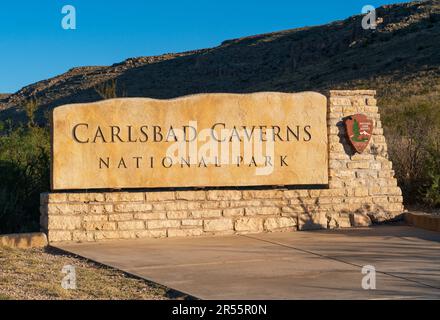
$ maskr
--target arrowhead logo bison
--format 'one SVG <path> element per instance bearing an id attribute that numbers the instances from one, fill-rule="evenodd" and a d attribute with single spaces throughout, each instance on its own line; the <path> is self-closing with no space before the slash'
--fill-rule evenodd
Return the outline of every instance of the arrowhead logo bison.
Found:
<path id="1" fill-rule="evenodd" d="M 345 121 L 346 131 L 349 139 L 351 143 L 354 148 L 358 153 L 362 153 L 366 148 L 371 140 L 373 128 L 373 121 L 365 115 L 361 114 L 357 114 L 347 118 Z"/>

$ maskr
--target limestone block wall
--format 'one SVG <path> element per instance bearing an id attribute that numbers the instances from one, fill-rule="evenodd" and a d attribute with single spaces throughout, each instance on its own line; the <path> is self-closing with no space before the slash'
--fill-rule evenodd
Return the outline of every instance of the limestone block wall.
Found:
<path id="1" fill-rule="evenodd" d="M 328 92 L 329 188 L 317 189 L 297 189 L 287 188 L 245 189 L 150 191 L 45 193 L 41 195 L 41 228 L 48 233 L 49 242 L 68 241 L 96 241 L 108 239 L 127 239 L 151 237 L 177 237 L 234 234 L 368 226 L 374 223 L 380 223 L 399 218 L 404 211 L 401 191 L 398 187 L 387 152 L 387 148 L 374 91 L 363 90 L 359 91 L 332 91 Z M 363 154 L 355 154 L 345 136 L 343 118 L 361 112 L 374 120 L 374 128 L 372 140 Z"/>

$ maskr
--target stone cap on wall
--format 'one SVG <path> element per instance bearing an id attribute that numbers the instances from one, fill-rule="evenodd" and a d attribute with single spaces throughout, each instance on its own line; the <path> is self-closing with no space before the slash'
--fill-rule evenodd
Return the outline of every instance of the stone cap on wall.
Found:
<path id="1" fill-rule="evenodd" d="M 376 90 L 328 90 L 325 95 L 330 96 L 351 96 L 362 95 L 375 96 L 376 94 Z"/>

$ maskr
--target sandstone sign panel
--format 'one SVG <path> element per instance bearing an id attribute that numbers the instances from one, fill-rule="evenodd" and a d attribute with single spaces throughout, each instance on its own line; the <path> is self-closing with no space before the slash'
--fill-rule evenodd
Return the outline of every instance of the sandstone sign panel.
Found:
<path id="1" fill-rule="evenodd" d="M 212 187 L 303 185 L 323 185 L 328 184 L 327 99 L 321 94 L 309 92 L 294 94 L 280 93 L 228 94 L 202 94 L 167 100 L 140 98 L 113 99 L 94 103 L 67 105 L 55 108 L 52 115 L 52 172 L 51 182 L 53 190 L 145 188 Z"/>

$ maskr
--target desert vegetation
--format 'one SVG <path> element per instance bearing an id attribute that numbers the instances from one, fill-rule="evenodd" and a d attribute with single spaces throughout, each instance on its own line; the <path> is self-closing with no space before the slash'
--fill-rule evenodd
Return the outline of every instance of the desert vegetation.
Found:
<path id="1" fill-rule="evenodd" d="M 49 130 L 35 125 L 34 116 L 37 104 L 36 100 L 30 100 L 25 107 L 29 118 L 25 125 L 14 126 L 10 121 L 0 123 L 0 212 L 0 233 L 24 232 L 29 231 L 39 231 L 39 201 L 40 193 L 49 190 L 50 164 L 50 145 Z"/>
<path id="2" fill-rule="evenodd" d="M 406 203 L 412 205 L 422 205 L 432 208 L 440 207 L 440 98 L 435 95 L 415 95 L 402 99 L 383 99 L 384 106 L 382 113 L 382 118 L 384 122 L 385 134 L 387 138 L 389 153 L 399 184 L 402 189 Z"/>

